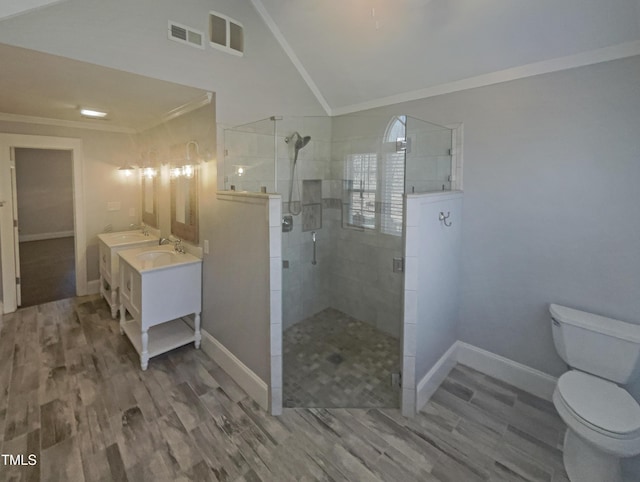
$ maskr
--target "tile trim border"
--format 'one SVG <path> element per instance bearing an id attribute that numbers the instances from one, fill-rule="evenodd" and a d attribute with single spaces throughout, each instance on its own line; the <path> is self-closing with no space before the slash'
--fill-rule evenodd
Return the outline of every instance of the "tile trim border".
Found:
<path id="1" fill-rule="evenodd" d="M 250 369 L 245 365 L 221 343 L 209 333 L 205 330 L 202 330 L 202 350 L 228 374 L 232 377 L 235 382 L 254 400 L 266 411 L 269 407 L 269 392 L 267 384 Z"/>
<path id="2" fill-rule="evenodd" d="M 416 397 L 416 410 L 419 411 L 427 402 L 454 366 L 458 363 L 468 366 L 485 374 L 546 400 L 551 401 L 553 392 L 557 381 L 556 377 L 480 348 L 458 340 L 449 348 L 426 375 L 418 382 Z"/>

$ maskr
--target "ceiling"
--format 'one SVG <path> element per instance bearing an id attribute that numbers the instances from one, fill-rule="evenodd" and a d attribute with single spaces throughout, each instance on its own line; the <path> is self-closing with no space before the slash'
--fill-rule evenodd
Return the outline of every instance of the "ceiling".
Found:
<path id="1" fill-rule="evenodd" d="M 0 57 L 2 61 L 2 73 L 0 83 L 0 119 L 18 119 L 11 116 L 29 116 L 32 121 L 39 119 L 44 123 L 53 119 L 72 125 L 124 132 L 140 132 L 174 116 L 200 106 L 209 101 L 206 91 L 57 56 L 31 50 L 0 44 Z M 108 112 L 107 118 L 103 120 L 92 120 L 80 116 L 80 107 Z"/>
<path id="2" fill-rule="evenodd" d="M 505 72 L 504 79 L 597 62 L 603 59 L 640 53 L 640 0 L 546 0 L 524 1 L 501 0 L 307 0 L 251 0 L 295 61 L 327 108 L 335 114 L 426 96 L 430 89 L 441 94 L 452 83 L 477 78 L 494 74 L 492 80 L 501 80 L 495 72 Z"/>
<path id="3" fill-rule="evenodd" d="M 640 54 L 640 0 L 348 0 L 250 0 L 327 113 L 336 115 L 542 73 Z M 156 124 L 175 109 L 200 102 L 205 91 L 30 50 L 0 44 L 2 71 L 0 78 L 0 114 L 0 118 L 15 115 L 57 119 L 67 122 L 91 122 L 103 129 L 139 131 Z M 15 16 L 65 0 L 8 0 L 0 5 L 0 19 Z M 108 121 L 88 121 L 80 117 L 79 106 L 109 111 Z"/>

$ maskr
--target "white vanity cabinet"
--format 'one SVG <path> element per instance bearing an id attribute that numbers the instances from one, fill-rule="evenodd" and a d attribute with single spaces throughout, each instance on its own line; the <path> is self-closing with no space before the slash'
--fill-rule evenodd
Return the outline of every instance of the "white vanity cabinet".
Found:
<path id="1" fill-rule="evenodd" d="M 110 306 L 111 315 L 115 320 L 119 304 L 118 296 L 119 276 L 118 278 L 119 262 L 118 252 L 127 249 L 148 246 L 158 245 L 159 238 L 154 236 L 145 235 L 141 232 L 129 231 L 124 232 L 104 233 L 98 235 L 99 249 L 100 293 Z"/>
<path id="2" fill-rule="evenodd" d="M 188 253 L 176 253 L 170 245 L 152 248 L 146 248 L 127 250 L 120 253 L 119 279 L 120 293 L 120 323 L 121 333 L 126 334 L 139 354 L 142 370 L 147 370 L 149 358 L 192 342 L 199 349 L 201 338 L 200 331 L 202 260 Z M 182 318 L 193 314 L 193 328 Z M 126 320 L 126 312 L 130 313 L 132 320 Z"/>

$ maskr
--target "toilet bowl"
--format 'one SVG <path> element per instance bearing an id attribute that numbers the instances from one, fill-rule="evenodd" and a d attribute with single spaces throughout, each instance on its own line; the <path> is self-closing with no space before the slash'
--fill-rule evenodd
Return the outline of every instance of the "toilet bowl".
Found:
<path id="1" fill-rule="evenodd" d="M 634 456 L 640 454 L 640 406 L 627 391 L 610 382 L 576 370 L 572 370 L 560 376 L 553 397 L 553 402 L 561 417 L 568 427 L 565 437 L 563 455 L 565 467 L 571 481 L 606 481 L 617 482 L 622 480 L 620 474 L 620 458 Z"/>
<path id="2" fill-rule="evenodd" d="M 563 451 L 564 465 L 571 482 L 621 482 L 620 458 L 640 455 L 640 406 L 626 390 L 618 385 L 627 383 L 637 373 L 640 357 L 640 326 L 587 313 L 556 305 L 550 305 L 554 342 L 559 353 L 572 369 L 559 377 L 553 396 L 553 402 L 560 416 L 567 425 Z"/>

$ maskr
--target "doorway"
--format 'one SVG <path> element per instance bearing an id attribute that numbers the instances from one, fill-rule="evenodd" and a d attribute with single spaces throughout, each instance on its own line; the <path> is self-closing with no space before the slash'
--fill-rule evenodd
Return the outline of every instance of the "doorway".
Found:
<path id="1" fill-rule="evenodd" d="M 16 192 L 14 198 L 17 202 L 19 246 L 18 252 L 20 281 L 17 285 L 18 304 L 22 307 L 31 306 L 76 296 L 73 212 L 73 162 L 72 151 L 47 149 L 14 148 L 15 168 L 15 184 Z"/>
<path id="2" fill-rule="evenodd" d="M 15 311 L 20 304 L 20 245 L 18 217 L 18 203 L 16 184 L 16 152 L 20 153 L 20 149 L 31 150 L 42 150 L 65 151 L 70 158 L 72 174 L 73 238 L 73 251 L 74 265 L 73 274 L 65 274 L 72 277 L 75 291 L 71 294 L 80 296 L 87 294 L 86 265 L 86 241 L 84 207 L 84 195 L 82 173 L 83 156 L 82 143 L 80 139 L 10 134 L 0 134 L 0 254 L 2 273 L 2 309 L 5 314 Z M 57 255 L 53 253 L 41 253 L 47 261 Z M 43 264 L 40 268 L 43 272 L 46 269 Z"/>

